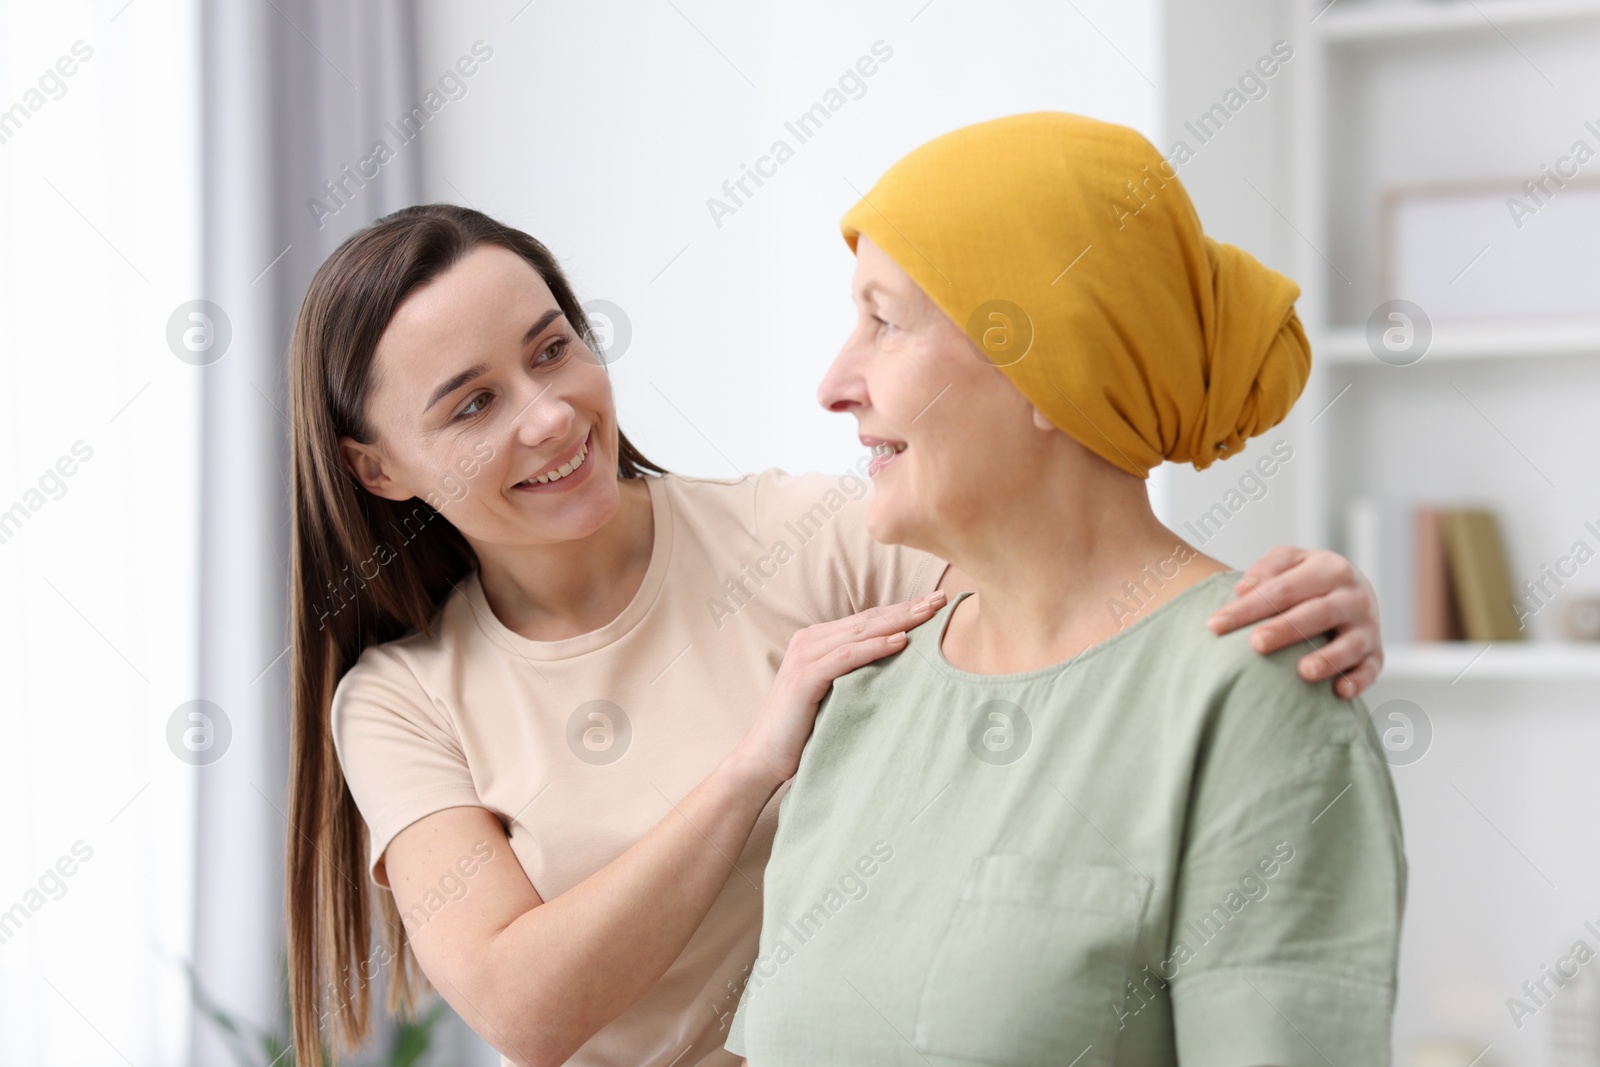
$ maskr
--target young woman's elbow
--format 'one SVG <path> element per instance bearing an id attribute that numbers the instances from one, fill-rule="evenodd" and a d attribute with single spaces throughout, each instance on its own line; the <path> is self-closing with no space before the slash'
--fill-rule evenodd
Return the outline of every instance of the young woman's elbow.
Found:
<path id="1" fill-rule="evenodd" d="M 547 937 L 549 931 L 530 930 L 526 923 L 514 934 L 510 926 L 457 939 L 446 965 L 448 984 L 434 983 L 475 1031 L 521 1067 L 556 1067 L 565 1063 L 609 1021 L 612 1016 L 604 991 L 586 984 L 582 960 L 570 958 L 569 947 Z M 531 959 L 544 961 L 541 966 L 530 966 Z"/>
<path id="2" fill-rule="evenodd" d="M 561 1035 L 548 1030 L 538 1031 L 528 1027 L 524 1023 L 516 1044 L 508 1048 L 502 1045 L 499 1049 L 519 1067 L 560 1067 L 568 1062 L 586 1040 L 587 1036 L 575 1039 L 570 1035 Z"/>
<path id="3" fill-rule="evenodd" d="M 480 980 L 475 989 L 462 991 L 476 1002 L 477 1029 L 482 1036 L 520 1067 L 561 1067 L 592 1035 L 573 1014 L 570 1003 L 563 1006 L 557 991 L 543 988 L 529 989 L 525 984 L 514 988 L 511 984 Z"/>
<path id="4" fill-rule="evenodd" d="M 499 1049 L 517 1067 L 559 1067 L 570 1059 L 570 1053 L 563 1053 L 539 1051 L 529 1055 L 521 1055 L 517 1049 L 507 1049 L 503 1047 Z"/>
<path id="5" fill-rule="evenodd" d="M 517 1067 L 559 1067 L 570 1058 L 554 1053 L 541 1051 L 524 1054 L 520 1049 L 499 1044 L 496 1048 L 504 1055 Z"/>

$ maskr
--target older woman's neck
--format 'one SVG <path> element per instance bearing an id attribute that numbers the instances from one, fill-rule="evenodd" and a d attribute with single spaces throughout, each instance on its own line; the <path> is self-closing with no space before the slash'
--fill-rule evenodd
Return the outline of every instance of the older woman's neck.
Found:
<path id="1" fill-rule="evenodd" d="M 1004 521 L 977 522 L 947 547 L 950 561 L 970 576 L 977 594 L 963 603 L 952 620 L 942 649 L 954 666 L 980 673 L 1013 673 L 1046 667 L 1063 661 L 1121 631 L 1205 577 L 1227 569 L 1225 565 L 1198 552 L 1159 522 L 1151 510 L 1144 481 L 1118 472 L 1099 479 L 1090 492 L 1047 493 L 1005 513 Z"/>

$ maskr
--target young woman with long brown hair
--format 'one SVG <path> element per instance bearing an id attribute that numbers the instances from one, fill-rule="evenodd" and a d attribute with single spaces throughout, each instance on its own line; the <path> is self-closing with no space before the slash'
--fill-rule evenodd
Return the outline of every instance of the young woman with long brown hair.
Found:
<path id="1" fill-rule="evenodd" d="M 854 474 L 792 476 L 775 469 L 737 479 L 686 478 L 648 461 L 619 430 L 607 371 L 582 308 L 550 253 L 536 240 L 467 208 L 433 204 L 398 211 L 348 239 L 316 272 L 300 310 L 292 341 L 292 773 L 287 895 L 292 1013 L 298 1062 L 316 1063 L 323 1038 L 348 1049 L 369 1033 L 373 972 L 386 970 L 389 1010 L 407 1010 L 426 981 L 513 1064 L 736 1063 L 721 1045 L 759 934 L 762 877 L 782 786 L 794 772 L 820 700 L 837 677 L 906 646 L 906 634 L 970 582 L 930 553 L 873 543 L 863 524 L 868 484 Z M 1339 636 L 1301 662 L 1305 679 L 1331 678 L 1347 698 L 1371 684 L 1383 661 L 1369 586 L 1335 554 L 1276 549 L 1255 566 L 1211 626 L 1223 631 L 1265 618 L 1254 647 L 1267 652 L 1325 630 Z"/>

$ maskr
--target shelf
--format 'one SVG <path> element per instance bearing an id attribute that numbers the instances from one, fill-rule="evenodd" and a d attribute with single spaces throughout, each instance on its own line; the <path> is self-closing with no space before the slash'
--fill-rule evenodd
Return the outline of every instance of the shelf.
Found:
<path id="1" fill-rule="evenodd" d="M 1576 322 L 1551 325 L 1508 326 L 1497 323 L 1480 325 L 1456 323 L 1436 327 L 1428 351 L 1419 363 L 1468 360 L 1518 360 L 1531 358 L 1600 355 L 1600 322 Z M 1384 368 L 1392 366 L 1377 359 L 1368 345 L 1364 329 L 1338 329 L 1327 332 L 1313 350 L 1313 359 L 1335 364 L 1362 365 Z"/>
<path id="2" fill-rule="evenodd" d="M 1431 2 L 1381 2 L 1377 0 L 1333 0 L 1313 22 L 1325 40 L 1334 43 L 1378 42 L 1432 35 L 1450 35 L 1473 32 L 1495 33 L 1516 26 L 1554 26 L 1575 20 L 1600 19 L 1600 3 L 1595 0 L 1435 0 Z"/>
<path id="3" fill-rule="evenodd" d="M 1521 680 L 1580 681 L 1600 678 L 1600 643 L 1592 644 L 1565 642 L 1493 643 L 1446 642 L 1434 644 L 1399 645 L 1386 650 L 1386 661 L 1381 678 L 1392 681 L 1434 680 L 1463 685 L 1471 682 Z"/>

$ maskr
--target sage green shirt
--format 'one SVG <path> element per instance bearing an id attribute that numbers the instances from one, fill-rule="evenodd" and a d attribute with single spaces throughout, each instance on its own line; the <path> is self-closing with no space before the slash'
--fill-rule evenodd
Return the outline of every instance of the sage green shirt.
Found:
<path id="1" fill-rule="evenodd" d="M 1204 625 L 1240 576 L 1235 572 L 1209 576 L 1065 664 L 1013 675 L 976 675 L 950 666 L 939 645 L 959 596 L 911 634 L 908 648 L 835 682 L 785 798 L 767 871 L 761 942 L 726 1046 L 758 1066 L 874 1064 L 1247 1067 L 1369 1067 L 1387 1063 L 1406 870 L 1396 797 L 1365 706 L 1299 680 L 1293 668 L 1305 644 L 1263 657 L 1249 647 L 1247 630 L 1217 638 Z"/>

